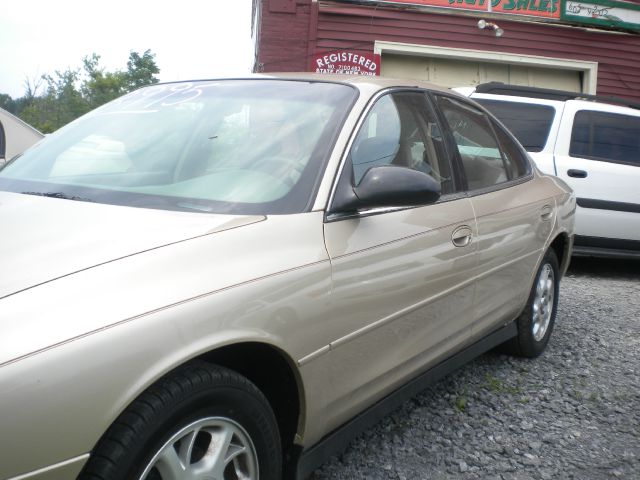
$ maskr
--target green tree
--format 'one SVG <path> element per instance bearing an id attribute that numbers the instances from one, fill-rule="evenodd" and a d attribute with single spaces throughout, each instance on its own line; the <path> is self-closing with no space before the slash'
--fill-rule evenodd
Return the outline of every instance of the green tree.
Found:
<path id="1" fill-rule="evenodd" d="M 81 84 L 81 92 L 91 109 L 95 108 L 126 93 L 126 74 L 120 71 L 110 72 L 106 72 L 99 65 L 100 56 L 94 53 L 90 56 L 83 57 L 83 64 L 86 77 L 85 81 Z"/>
<path id="2" fill-rule="evenodd" d="M 30 97 L 24 109 L 18 114 L 22 119 L 44 133 L 49 133 L 55 130 L 90 110 L 88 103 L 83 97 L 77 86 L 79 79 L 79 70 L 68 69 L 64 71 L 56 71 L 54 75 L 43 75 L 42 79 L 46 82 L 46 92 L 40 96 L 30 95 L 28 90 L 24 97 Z"/>
<path id="3" fill-rule="evenodd" d="M 127 63 L 127 71 L 125 75 L 127 86 L 127 91 L 131 91 L 146 85 L 156 84 L 160 81 L 154 76 L 160 72 L 160 71 L 155 61 L 155 55 L 150 50 L 146 50 L 141 57 L 137 52 L 132 51 L 130 52 L 129 59 Z"/>
<path id="4" fill-rule="evenodd" d="M 0 108 L 1 108 L 13 114 L 15 114 L 17 110 L 17 103 L 10 95 L 6 94 L 0 94 Z"/>
<path id="5" fill-rule="evenodd" d="M 0 95 L 0 107 L 7 109 L 46 134 L 52 132 L 85 113 L 138 87 L 158 83 L 156 76 L 160 71 L 155 61 L 155 55 L 148 49 L 142 55 L 134 51 L 130 52 L 126 70 L 106 71 L 100 64 L 100 56 L 95 53 L 83 58 L 82 69 L 68 69 L 64 71 L 57 71 L 52 75 L 44 75 L 32 80 L 28 78 L 25 82 L 25 93 L 23 97 L 14 100 L 7 94 Z M 45 87 L 43 94 L 38 93 L 44 83 Z"/>
<path id="6" fill-rule="evenodd" d="M 58 106 L 57 110 L 58 124 L 61 126 L 89 111 L 90 106 L 78 87 L 80 79 L 80 71 L 68 69 L 62 72 L 56 70 L 54 78 L 48 75 L 44 76 L 47 86 L 47 91 L 46 96 L 50 98 Z"/>

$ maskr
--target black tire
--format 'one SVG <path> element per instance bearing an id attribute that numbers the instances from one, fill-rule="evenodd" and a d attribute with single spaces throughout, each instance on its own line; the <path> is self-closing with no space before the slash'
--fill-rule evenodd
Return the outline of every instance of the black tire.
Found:
<path id="1" fill-rule="evenodd" d="M 560 276 L 558 259 L 554 251 L 549 249 L 543 258 L 538 270 L 525 308 L 516 321 L 518 332 L 517 336 L 505 343 L 503 349 L 506 353 L 527 358 L 534 358 L 540 355 L 546 347 L 553 330 L 557 309 Z"/>
<path id="2" fill-rule="evenodd" d="M 224 480 L 237 478 L 233 470 L 237 469 L 253 480 L 281 480 L 282 459 L 280 438 L 274 414 L 263 394 L 247 379 L 228 369 L 201 362 L 192 362 L 180 368 L 159 381 L 137 398 L 116 420 L 99 441 L 77 480 L 156 480 L 181 477 L 161 474 L 162 469 L 173 462 L 173 452 L 186 464 L 200 467 L 207 462 L 220 468 L 222 464 L 215 461 L 215 453 L 221 451 L 227 456 L 244 448 L 224 471 Z M 192 449 L 181 448 L 191 442 Z M 223 449 L 216 449 L 219 444 L 224 444 Z"/>

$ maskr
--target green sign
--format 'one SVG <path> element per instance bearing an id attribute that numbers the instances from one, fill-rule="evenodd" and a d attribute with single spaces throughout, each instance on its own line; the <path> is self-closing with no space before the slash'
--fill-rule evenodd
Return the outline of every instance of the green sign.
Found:
<path id="1" fill-rule="evenodd" d="M 636 31 L 640 31 L 640 5 L 627 2 L 612 0 L 562 0 L 562 5 L 560 17 L 562 21 L 592 25 L 624 29 Z"/>

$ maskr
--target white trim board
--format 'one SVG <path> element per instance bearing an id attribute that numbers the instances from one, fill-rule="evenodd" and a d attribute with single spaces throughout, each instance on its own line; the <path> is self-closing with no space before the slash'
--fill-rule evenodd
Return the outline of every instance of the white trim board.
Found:
<path id="1" fill-rule="evenodd" d="M 382 55 L 386 53 L 391 54 L 463 60 L 482 61 L 489 63 L 495 63 L 537 67 L 549 67 L 561 70 L 579 71 L 583 73 L 583 84 L 587 94 L 596 94 L 598 70 L 598 62 L 593 62 L 531 55 L 504 53 L 480 50 L 451 48 L 382 41 L 376 40 L 374 46 L 374 53 Z"/>

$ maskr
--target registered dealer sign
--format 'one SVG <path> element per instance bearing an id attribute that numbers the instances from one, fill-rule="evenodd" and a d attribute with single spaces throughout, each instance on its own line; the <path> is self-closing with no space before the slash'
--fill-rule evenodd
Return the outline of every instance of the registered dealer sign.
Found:
<path id="1" fill-rule="evenodd" d="M 376 76 L 380 75 L 380 55 L 367 52 L 366 53 L 354 51 L 341 50 L 325 53 L 315 54 L 312 59 L 312 71 L 319 73 L 327 73 L 357 75 Z"/>

